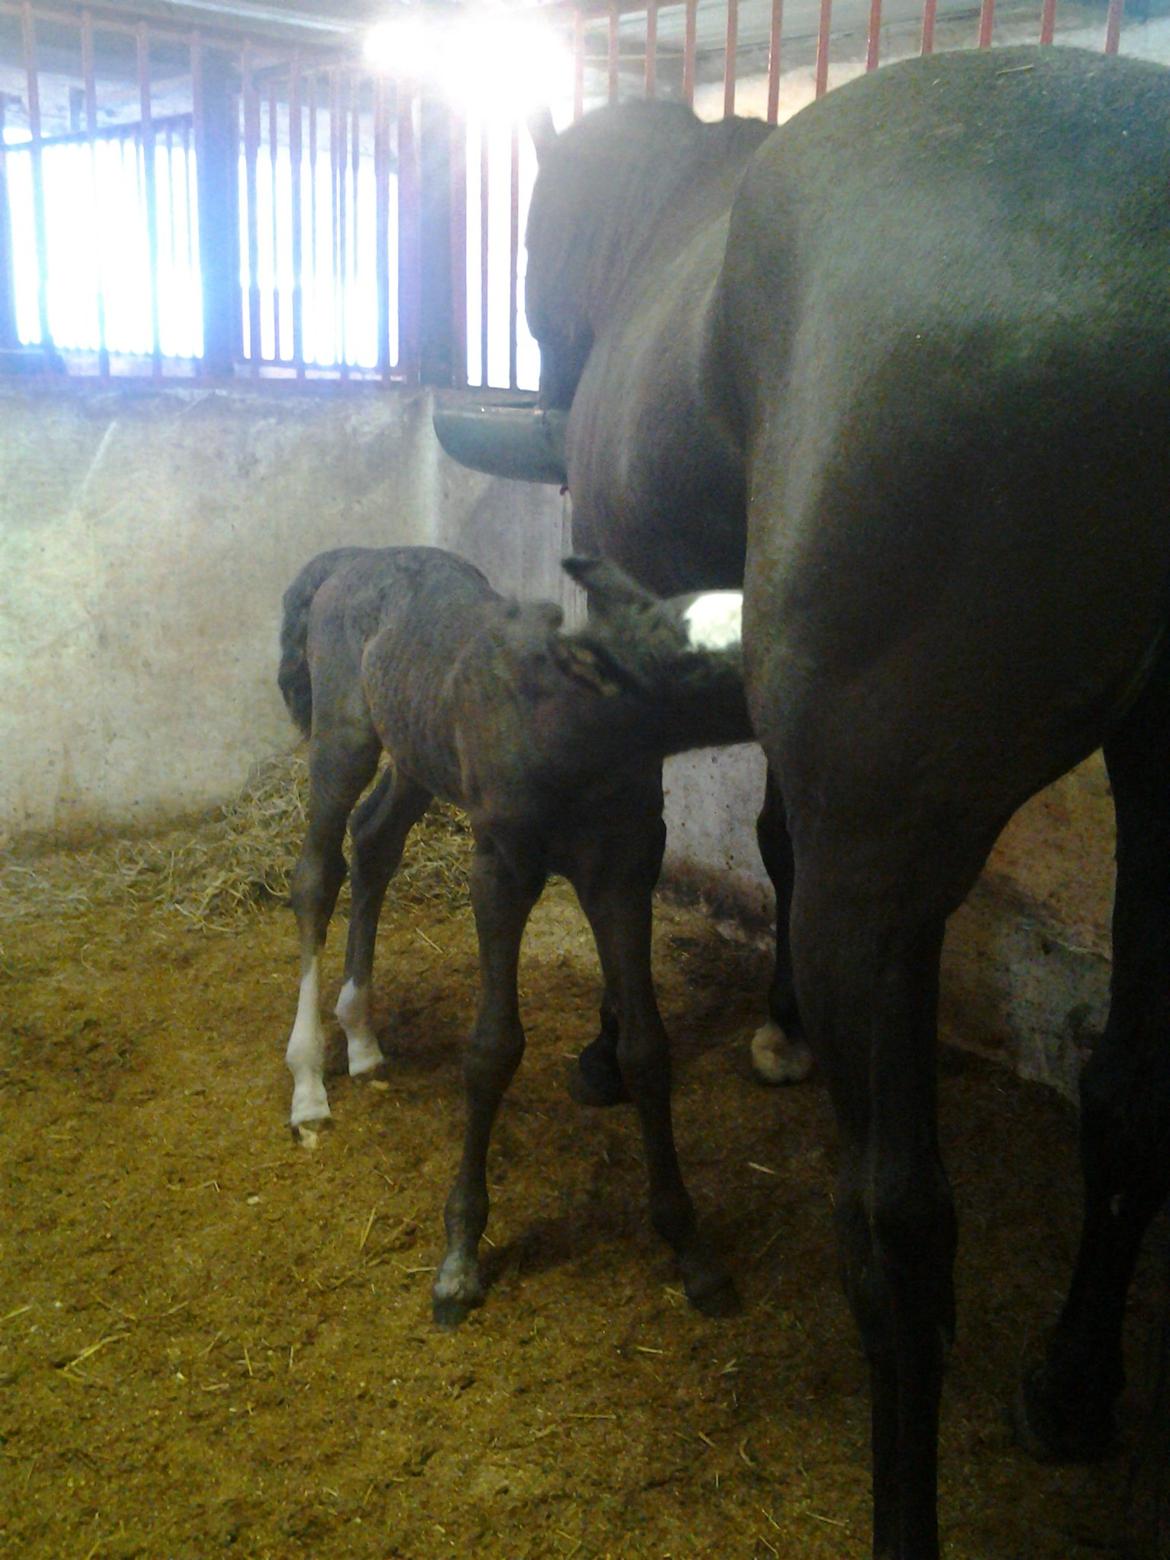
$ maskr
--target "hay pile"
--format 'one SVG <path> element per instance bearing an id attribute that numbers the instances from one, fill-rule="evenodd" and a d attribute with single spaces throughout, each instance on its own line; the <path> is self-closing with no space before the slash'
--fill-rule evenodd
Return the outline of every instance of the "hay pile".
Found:
<path id="1" fill-rule="evenodd" d="M 143 837 L 111 839 L 82 849 L 10 848 L 0 852 L 0 926 L 30 919 L 83 915 L 108 904 L 174 911 L 200 930 L 226 930 L 265 907 L 285 903 L 306 823 L 307 765 L 303 751 L 270 759 L 255 767 L 238 797 L 204 818 Z M 391 892 L 398 901 L 454 908 L 466 903 L 470 831 L 464 816 L 446 805 L 434 804 L 412 834 Z"/>

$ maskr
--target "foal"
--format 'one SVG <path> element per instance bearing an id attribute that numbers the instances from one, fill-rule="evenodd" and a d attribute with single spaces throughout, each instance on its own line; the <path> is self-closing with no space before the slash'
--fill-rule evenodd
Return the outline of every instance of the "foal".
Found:
<path id="1" fill-rule="evenodd" d="M 382 1060 L 370 1020 L 370 982 L 378 913 L 410 830 L 435 795 L 467 809 L 476 843 L 470 885 L 482 965 L 479 1010 L 464 1060 L 468 1113 L 461 1164 L 446 1206 L 447 1250 L 433 1289 L 435 1320 L 453 1326 L 484 1298 L 476 1250 L 488 1216 L 486 1159 L 493 1118 L 525 1048 L 516 988 L 523 927 L 551 872 L 571 881 L 593 930 L 603 971 L 602 1033 L 583 1057 L 575 1093 L 601 1103 L 628 1096 L 638 1110 L 647 1154 L 652 1221 L 677 1254 L 688 1298 L 703 1309 L 723 1309 L 732 1297 L 729 1281 L 701 1243 L 672 1140 L 669 1043 L 655 1002 L 650 963 L 651 899 L 664 849 L 660 760 L 669 753 L 749 738 L 739 655 L 739 594 L 726 592 L 659 601 L 603 560 L 570 559 L 564 566 L 586 589 L 593 617 L 587 629 L 567 635 L 555 604 L 506 601 L 468 562 L 435 548 L 337 549 L 311 561 L 284 596 L 280 686 L 292 716 L 310 737 L 310 822 L 291 888 L 302 948 L 300 999 L 285 1058 L 294 1078 L 292 1128 L 330 1116 L 323 1080 L 324 1035 L 319 1014 L 319 955 L 346 868 L 341 846 L 348 818 L 385 748 L 393 763 L 351 819 L 353 905 L 337 1016 L 346 1034 L 350 1074 L 366 1073 Z"/>

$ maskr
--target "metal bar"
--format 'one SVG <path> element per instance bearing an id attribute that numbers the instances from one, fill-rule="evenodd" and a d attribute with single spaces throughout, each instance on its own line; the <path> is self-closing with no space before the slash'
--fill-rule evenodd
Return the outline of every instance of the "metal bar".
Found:
<path id="1" fill-rule="evenodd" d="M 280 257 L 279 229 L 277 212 L 278 154 L 278 114 L 275 82 L 270 84 L 268 106 L 269 160 L 271 188 L 272 280 L 272 313 L 274 337 L 273 358 L 281 361 L 281 324 L 279 267 Z"/>
<path id="2" fill-rule="evenodd" d="M 921 55 L 928 55 L 933 53 L 935 28 L 937 12 L 937 0 L 924 0 L 921 41 Z"/>
<path id="3" fill-rule="evenodd" d="M 334 363 L 339 364 L 344 354 L 344 346 L 340 308 L 340 238 L 338 218 L 340 201 L 338 135 L 339 93 L 337 70 L 331 70 L 328 75 L 329 105 L 328 109 L 330 186 L 330 265 L 332 289 L 332 307 L 334 338 Z"/>
<path id="4" fill-rule="evenodd" d="M 772 0 L 770 19 L 768 63 L 767 122 L 774 124 L 778 121 L 779 87 L 783 9 L 783 0 Z"/>
<path id="5" fill-rule="evenodd" d="M 96 132 L 96 139 L 104 143 L 135 141 L 141 132 L 141 122 L 136 120 L 99 128 Z M 70 145 L 87 146 L 93 138 L 88 130 L 81 130 L 41 136 L 41 145 L 44 149 Z M 193 117 L 189 112 L 157 117 L 152 118 L 152 125 L 156 135 L 165 130 L 180 130 L 191 125 Z"/>
<path id="6" fill-rule="evenodd" d="M 686 0 L 684 35 L 684 51 L 682 93 L 685 103 L 689 106 L 693 106 L 695 81 L 697 0 Z"/>
<path id="7" fill-rule="evenodd" d="M 42 151 L 39 82 L 36 54 L 36 34 L 32 6 L 27 0 L 21 6 L 23 55 L 27 86 L 29 123 L 31 139 L 30 151 L 33 186 L 34 216 L 34 235 L 37 258 L 38 314 L 42 348 L 51 349 L 52 341 L 49 319 L 47 282 L 48 262 L 43 160 Z"/>
<path id="8" fill-rule="evenodd" d="M 490 173 L 490 149 L 488 127 L 482 115 L 479 122 L 480 153 L 480 349 L 481 385 L 486 388 L 489 381 L 488 358 L 489 332 L 489 235 L 490 213 L 489 183 Z"/>
<path id="9" fill-rule="evenodd" d="M 575 123 L 583 116 L 584 108 L 585 42 L 585 18 L 582 10 L 575 9 L 573 15 L 573 57 L 574 67 L 573 118 Z"/>
<path id="10" fill-rule="evenodd" d="M 89 140 L 89 154 L 91 187 L 96 208 L 98 202 L 97 145 L 97 103 L 92 14 L 87 10 L 82 14 L 81 37 L 82 71 L 87 135 Z M 99 375 L 103 381 L 110 378 L 110 357 L 108 348 L 104 277 L 100 228 L 93 236 L 96 283 L 96 310 L 98 334 L 98 357 Z"/>
<path id="11" fill-rule="evenodd" d="M 882 0 L 871 0 L 869 14 L 867 37 L 866 72 L 876 70 L 880 61 L 881 10 Z"/>
<path id="12" fill-rule="evenodd" d="M 657 33 L 658 11 L 658 0 L 647 0 L 646 21 L 646 34 L 644 76 L 644 86 L 645 96 L 652 100 L 656 95 Z"/>
<path id="13" fill-rule="evenodd" d="M 278 22 L 281 26 L 307 28 L 340 36 L 346 31 L 344 25 L 290 12 L 287 8 L 274 10 L 248 4 L 248 18 L 255 22 Z M 101 30 L 133 36 L 141 20 L 141 7 L 128 0 L 125 5 L 102 12 Z M 151 32 L 156 38 L 165 36 L 170 41 L 190 43 L 193 28 L 161 18 L 151 24 Z M 239 14 L 239 7 L 230 0 L 182 0 L 184 9 L 190 12 Z M 238 29 L 218 27 L 213 23 L 202 23 L 198 29 L 205 38 L 215 38 L 220 49 L 240 42 L 241 34 Z M 77 26 L 77 10 L 65 10 L 37 5 L 38 18 L 41 22 Z M 0 12 L 14 13 L 19 10 L 21 0 L 0 0 Z"/>
<path id="14" fill-rule="evenodd" d="M 178 186 L 175 177 L 174 138 L 172 129 L 168 126 L 164 133 L 167 174 L 167 217 L 168 225 L 167 244 L 172 272 L 177 273 L 179 264 L 178 243 Z"/>
<path id="15" fill-rule="evenodd" d="M 303 202 L 302 198 L 303 114 L 301 95 L 301 65 L 299 52 L 294 52 L 290 67 L 289 90 L 289 143 L 291 195 L 292 334 L 293 338 L 293 359 L 298 380 L 304 380 L 305 374 L 303 327 L 304 319 L 303 276 Z"/>
<path id="16" fill-rule="evenodd" d="M 823 96 L 827 89 L 831 28 L 831 14 L 832 0 L 821 0 L 815 66 L 815 95 L 818 99 Z"/>
<path id="17" fill-rule="evenodd" d="M 1116 54 L 1118 50 L 1124 11 L 1124 0 L 1110 0 L 1107 13 L 1104 52 L 1108 54 Z"/>
<path id="18" fill-rule="evenodd" d="M 158 282 L 158 263 L 159 259 L 155 135 L 151 115 L 151 89 L 149 55 L 149 40 L 146 27 L 144 23 L 136 30 L 136 49 L 141 121 L 141 141 L 143 161 L 149 271 L 148 286 L 151 337 L 152 377 L 161 378 L 160 306 Z"/>
<path id="19" fill-rule="evenodd" d="M 389 250 L 389 84 L 383 76 L 375 78 L 373 92 L 374 138 L 375 226 L 376 319 L 378 369 L 383 382 L 389 381 L 391 366 L 389 335 L 390 263 Z"/>
<path id="20" fill-rule="evenodd" d="M 1041 45 L 1048 45 L 1053 42 L 1055 29 L 1056 0 L 1044 0 L 1042 10 L 1040 34 L 1039 41 Z"/>
<path id="21" fill-rule="evenodd" d="M 726 0 L 727 10 L 724 69 L 724 117 L 732 117 L 735 111 L 737 41 L 738 37 L 738 0 Z"/>
<path id="22" fill-rule="evenodd" d="M 245 178 L 247 205 L 249 358 L 253 377 L 259 376 L 262 355 L 261 334 L 261 304 L 258 269 L 257 167 L 259 142 L 259 101 L 253 77 L 251 44 L 245 43 L 243 51 L 242 76 Z"/>
<path id="23" fill-rule="evenodd" d="M 16 349 L 19 344 L 16 322 L 12 238 L 7 189 L 7 157 L 4 138 L 5 116 L 5 96 L 0 92 L 0 350 Z"/>
<path id="24" fill-rule="evenodd" d="M 607 46 L 608 78 L 608 101 L 612 103 L 617 101 L 619 96 L 619 12 L 617 0 L 610 0 L 608 11 L 608 42 Z"/>
<path id="25" fill-rule="evenodd" d="M 510 138 L 510 248 L 509 271 L 509 388 L 516 389 L 518 384 L 518 285 L 519 263 L 519 213 L 520 199 L 519 176 L 519 137 L 517 125 L 513 122 Z"/>
<path id="26" fill-rule="evenodd" d="M 995 0 L 982 0 L 980 15 L 980 22 L 978 44 L 980 48 L 986 48 L 991 46 L 993 36 Z"/>
<path id="27" fill-rule="evenodd" d="M 319 317 L 318 199 L 317 188 L 318 162 L 318 107 L 317 98 L 318 78 L 314 73 L 309 80 L 309 160 L 310 240 L 310 286 L 314 301 L 314 315 Z M 314 331 L 314 347 L 319 353 L 320 347 L 318 333 Z"/>
<path id="28" fill-rule="evenodd" d="M 348 71 L 340 70 L 334 74 L 336 93 L 336 110 L 335 127 L 338 133 L 336 144 L 337 159 L 336 200 L 335 210 L 337 242 L 336 280 L 339 328 L 340 362 L 340 378 L 346 381 L 349 376 L 348 347 L 349 316 L 347 278 L 349 251 L 347 240 L 347 207 L 348 127 L 349 123 L 348 106 L 350 79 Z"/>
<path id="29" fill-rule="evenodd" d="M 398 223 L 399 245 L 398 272 L 399 370 L 413 380 L 418 380 L 420 365 L 420 224 L 418 155 L 413 115 L 415 93 L 412 84 L 398 83 L 396 144 L 398 175 Z"/>
<path id="30" fill-rule="evenodd" d="M 467 382 L 467 243 L 466 222 L 467 200 L 466 175 L 466 129 L 462 117 L 452 109 L 449 121 L 450 173 L 450 256 L 451 290 L 453 310 L 450 378 L 453 385 L 463 388 Z"/>
<path id="31" fill-rule="evenodd" d="M 351 302 L 357 295 L 357 271 L 362 263 L 359 258 L 362 253 L 362 203 L 359 196 L 359 181 L 362 170 L 362 81 L 355 75 L 352 82 L 354 98 L 353 127 L 354 153 L 348 164 L 351 175 L 351 186 L 349 204 L 353 213 L 353 241 L 351 245 L 349 266 L 351 287 L 346 288 L 346 297 Z"/>
<path id="32" fill-rule="evenodd" d="M 347 307 L 356 296 L 360 261 L 360 228 L 361 208 L 359 196 L 359 187 L 361 152 L 361 78 L 353 77 L 351 83 L 353 97 L 351 134 L 352 148 L 351 162 L 351 200 L 352 224 L 350 274 L 346 284 Z"/>

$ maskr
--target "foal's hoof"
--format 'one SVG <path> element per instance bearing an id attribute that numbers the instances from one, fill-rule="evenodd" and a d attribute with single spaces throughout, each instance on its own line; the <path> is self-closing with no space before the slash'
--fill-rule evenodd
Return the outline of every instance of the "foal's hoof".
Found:
<path id="1" fill-rule="evenodd" d="M 568 1093 L 578 1104 L 595 1107 L 608 1107 L 629 1102 L 629 1096 L 611 1044 L 599 1039 L 584 1048 L 570 1070 L 568 1081 Z"/>
<path id="2" fill-rule="evenodd" d="M 333 1123 L 331 1117 L 326 1117 L 289 1123 L 293 1142 L 311 1151 L 317 1147 L 320 1134 L 332 1129 Z"/>
<path id="3" fill-rule="evenodd" d="M 463 1323 L 471 1312 L 483 1304 L 483 1295 L 470 1299 L 462 1299 L 454 1297 L 433 1297 L 432 1308 L 435 1325 L 442 1331 L 453 1331 Z"/>
<path id="4" fill-rule="evenodd" d="M 1094 1462 L 1107 1457 L 1115 1447 L 1115 1425 L 1112 1406 L 1087 1389 L 1068 1387 L 1062 1390 L 1055 1385 L 1046 1366 L 1042 1364 L 1027 1372 L 1020 1383 L 1010 1414 L 1016 1439 L 1034 1459 L 1044 1462 Z"/>
<path id="5" fill-rule="evenodd" d="M 441 1266 L 432 1289 L 432 1307 L 435 1324 L 442 1330 L 452 1330 L 460 1325 L 472 1311 L 483 1304 L 484 1290 L 478 1271 L 461 1260 L 448 1258 Z"/>

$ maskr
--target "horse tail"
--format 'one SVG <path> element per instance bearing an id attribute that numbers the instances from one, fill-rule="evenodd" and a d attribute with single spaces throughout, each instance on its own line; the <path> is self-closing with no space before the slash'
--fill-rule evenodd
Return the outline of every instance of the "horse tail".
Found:
<path id="1" fill-rule="evenodd" d="M 340 567 L 362 550 L 355 548 L 339 548 L 318 555 L 300 571 L 283 595 L 280 646 L 281 653 L 277 681 L 288 711 L 303 735 L 310 735 L 312 719 L 312 685 L 307 650 L 310 610 L 317 591 Z"/>

